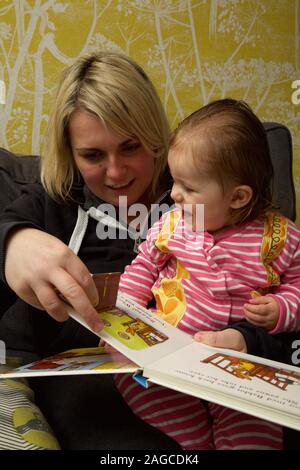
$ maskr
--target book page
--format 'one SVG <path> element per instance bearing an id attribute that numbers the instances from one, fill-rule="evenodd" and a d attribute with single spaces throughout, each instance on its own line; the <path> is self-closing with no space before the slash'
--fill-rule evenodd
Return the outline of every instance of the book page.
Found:
<path id="1" fill-rule="evenodd" d="M 73 349 L 45 358 L 6 372 L 1 374 L 0 377 L 5 379 L 9 378 L 28 377 L 42 376 L 65 375 L 96 374 L 113 373 L 123 373 L 127 372 L 132 373 L 138 369 L 137 365 L 128 360 L 125 356 L 118 352 L 108 353 L 101 347 L 97 348 L 91 348 Z"/>
<path id="2" fill-rule="evenodd" d="M 99 315 L 105 326 L 98 336 L 122 353 L 131 360 L 142 367 L 189 344 L 193 341 L 191 337 L 185 333 L 167 323 L 150 311 L 140 306 L 133 299 L 119 292 L 117 301 L 116 308 L 108 310 L 99 311 Z M 88 328 L 86 324 L 77 313 L 69 308 L 69 315 Z"/>
<path id="3" fill-rule="evenodd" d="M 237 400 L 243 403 L 242 410 L 247 413 L 253 412 L 253 406 L 263 409 L 270 408 L 276 412 L 293 415 L 294 419 L 293 428 L 297 422 L 300 430 L 300 368 L 287 365 L 230 350 L 212 348 L 195 342 L 181 350 L 179 354 L 174 353 L 155 362 L 144 369 L 144 375 L 149 378 L 172 388 L 220 403 L 236 409 L 242 409 Z M 252 403 L 251 410 L 247 408 L 247 402 Z"/>

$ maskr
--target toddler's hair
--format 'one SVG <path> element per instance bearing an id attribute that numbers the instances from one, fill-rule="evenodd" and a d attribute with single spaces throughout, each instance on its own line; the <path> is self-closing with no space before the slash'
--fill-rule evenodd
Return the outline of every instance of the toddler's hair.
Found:
<path id="1" fill-rule="evenodd" d="M 273 168 L 265 130 L 261 122 L 248 105 L 244 102 L 231 99 L 223 99 L 211 103 L 194 112 L 183 120 L 173 134 L 170 143 L 170 148 L 184 151 L 186 145 L 190 146 L 195 164 L 199 160 L 207 162 L 209 175 L 215 178 L 219 182 L 224 192 L 230 183 L 250 186 L 254 192 L 250 201 L 245 207 L 232 210 L 232 223 L 236 224 L 262 216 L 272 208 L 272 194 Z"/>

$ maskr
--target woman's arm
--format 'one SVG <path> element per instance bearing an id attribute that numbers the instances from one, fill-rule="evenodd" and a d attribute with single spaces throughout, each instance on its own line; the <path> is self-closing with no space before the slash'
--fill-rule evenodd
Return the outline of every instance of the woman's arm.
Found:
<path id="1" fill-rule="evenodd" d="M 44 196 L 42 189 L 37 186 L 30 189 L 11 205 L 1 218 L 0 225 L 0 258 L 2 269 L 2 278 L 17 295 L 28 303 L 40 309 L 44 309 L 58 321 L 64 321 L 68 318 L 66 306 L 58 296 L 57 291 L 61 292 L 78 313 L 82 316 L 94 331 L 98 331 L 102 328 L 102 324 L 93 305 L 98 304 L 98 293 L 88 270 L 81 260 L 59 239 L 45 232 L 43 224 L 44 214 L 43 202 Z"/>

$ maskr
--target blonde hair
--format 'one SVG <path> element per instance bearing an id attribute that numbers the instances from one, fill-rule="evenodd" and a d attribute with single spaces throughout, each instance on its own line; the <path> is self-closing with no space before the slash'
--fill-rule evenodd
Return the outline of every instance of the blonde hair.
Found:
<path id="1" fill-rule="evenodd" d="M 159 179 L 166 167 L 170 130 L 166 115 L 158 95 L 152 83 L 140 66 L 127 56 L 119 53 L 101 51 L 80 57 L 69 67 L 64 70 L 59 84 L 53 111 L 47 129 L 42 154 L 41 179 L 46 191 L 53 197 L 67 198 L 78 173 L 73 157 L 69 141 L 68 127 L 71 114 L 76 110 L 86 111 L 95 114 L 106 124 L 122 135 L 137 138 L 149 154 L 154 156 L 154 174 L 152 184 L 152 191 L 155 195 Z"/>

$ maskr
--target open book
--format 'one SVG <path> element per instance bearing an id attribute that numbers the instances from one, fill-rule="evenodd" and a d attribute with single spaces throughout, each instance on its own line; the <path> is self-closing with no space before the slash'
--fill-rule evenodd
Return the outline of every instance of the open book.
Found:
<path id="1" fill-rule="evenodd" d="M 97 350 L 92 350 L 91 354 L 90 367 L 86 365 L 80 356 L 81 368 L 73 364 L 71 371 L 67 367 L 47 369 L 38 368 L 36 362 L 34 370 L 31 364 L 5 374 L 0 374 L 1 378 L 10 377 L 75 373 L 134 372 L 135 379 L 147 387 L 154 383 L 185 393 L 292 428 L 300 430 L 300 368 L 242 353 L 230 350 L 212 348 L 194 341 L 190 336 L 167 323 L 123 294 L 119 294 L 115 306 L 108 309 L 99 308 L 99 313 L 104 323 L 104 328 L 99 336 L 121 353 L 118 357 L 106 357 L 106 366 L 101 367 L 96 356 Z M 85 323 L 74 310 L 70 309 L 70 315 L 86 327 Z M 57 356 L 53 356 L 50 361 L 57 362 Z M 70 351 L 68 355 L 81 354 Z M 83 350 L 82 355 L 90 350 Z"/>

